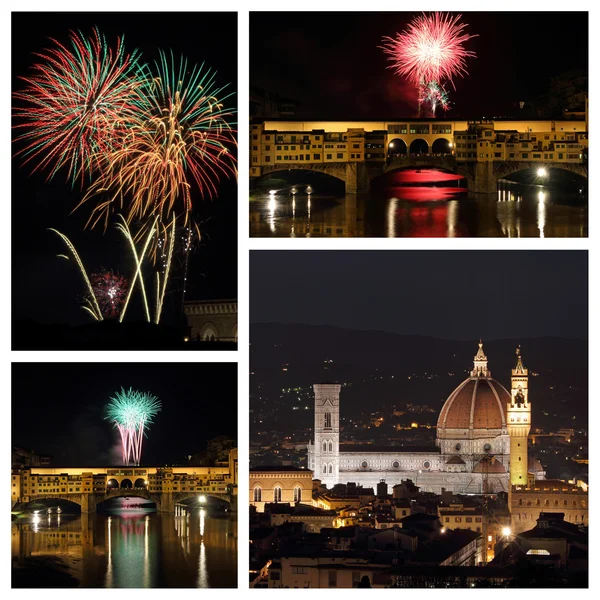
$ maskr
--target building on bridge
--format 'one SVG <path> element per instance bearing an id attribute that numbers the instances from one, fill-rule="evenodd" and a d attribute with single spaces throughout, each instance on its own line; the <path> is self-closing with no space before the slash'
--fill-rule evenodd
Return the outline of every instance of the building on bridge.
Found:
<path id="1" fill-rule="evenodd" d="M 62 499 L 74 502 L 81 506 L 83 512 L 94 512 L 98 503 L 110 498 L 125 495 L 138 496 L 150 499 L 156 503 L 159 510 L 171 513 L 175 503 L 186 498 L 202 495 L 213 496 L 231 501 L 237 496 L 237 448 L 229 452 L 229 461 L 227 465 L 212 467 L 104 467 L 88 468 L 33 467 L 13 468 L 11 476 L 11 506 L 30 503 L 35 500 L 48 499 Z"/>
<path id="2" fill-rule="evenodd" d="M 250 158 L 250 178 L 256 178 L 281 170 L 302 169 L 322 172 L 344 181 L 348 194 L 368 191 L 371 180 L 389 171 L 408 166 L 436 166 L 452 170 L 465 177 L 472 192 L 496 193 L 497 180 L 519 170 L 545 166 L 559 167 L 587 177 L 587 118 L 582 120 L 530 120 L 448 121 L 426 120 L 378 121 L 315 121 L 259 120 L 251 123 Z"/>

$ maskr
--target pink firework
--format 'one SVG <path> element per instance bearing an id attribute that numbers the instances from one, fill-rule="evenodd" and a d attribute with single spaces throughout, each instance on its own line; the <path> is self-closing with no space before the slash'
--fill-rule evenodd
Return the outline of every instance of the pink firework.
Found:
<path id="1" fill-rule="evenodd" d="M 427 94 L 426 88 L 433 83 L 443 90 L 445 82 L 450 82 L 454 88 L 453 77 L 467 75 L 466 58 L 477 56 L 474 51 L 465 50 L 464 43 L 475 36 L 463 32 L 467 25 L 459 22 L 461 15 L 453 16 L 443 13 L 436 12 L 430 15 L 423 14 L 415 18 L 402 33 L 397 33 L 395 38 L 384 37 L 382 48 L 392 63 L 391 67 L 397 74 L 406 78 L 418 87 L 420 99 Z"/>
<path id="2" fill-rule="evenodd" d="M 113 319 L 118 318 L 123 307 L 128 289 L 128 282 L 127 278 L 117 273 L 110 271 L 103 270 L 99 273 L 95 273 L 91 275 L 91 283 L 93 291 L 104 318 Z"/>

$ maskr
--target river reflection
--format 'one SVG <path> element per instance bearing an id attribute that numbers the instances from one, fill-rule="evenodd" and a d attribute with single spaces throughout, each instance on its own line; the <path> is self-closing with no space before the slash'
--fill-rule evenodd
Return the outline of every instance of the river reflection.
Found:
<path id="1" fill-rule="evenodd" d="M 197 508 L 187 515 L 171 515 L 142 509 L 111 514 L 49 515 L 21 518 L 12 524 L 13 587 L 93 587 L 126 588 L 176 587 L 189 588 L 228 588 L 237 586 L 237 524 L 234 519 L 211 517 L 205 510 Z"/>
<path id="2" fill-rule="evenodd" d="M 577 194 L 569 195 L 554 189 L 501 182 L 496 196 L 468 194 L 463 188 L 426 186 L 400 186 L 375 193 L 340 197 L 319 195 L 317 190 L 311 194 L 301 193 L 291 194 L 289 190 L 253 196 L 250 205 L 250 236 L 255 237 L 588 237 L 587 202 Z"/>

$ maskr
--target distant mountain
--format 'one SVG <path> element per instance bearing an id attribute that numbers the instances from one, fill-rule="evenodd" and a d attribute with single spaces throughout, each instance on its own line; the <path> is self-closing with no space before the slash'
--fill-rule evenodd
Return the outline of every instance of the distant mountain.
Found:
<path id="1" fill-rule="evenodd" d="M 327 326 L 315 326 L 299 324 L 267 324 L 251 324 L 251 390 L 260 389 L 263 395 L 276 394 L 289 387 L 306 387 L 318 382 L 329 381 L 352 384 L 343 395 L 344 406 L 349 410 L 357 409 L 368 400 L 370 404 L 409 402 L 428 405 L 439 411 L 442 403 L 459 383 L 468 376 L 479 341 L 451 341 L 422 336 L 408 336 L 378 331 L 351 330 Z M 588 340 L 552 338 L 521 339 L 482 340 L 492 376 L 506 387 L 510 388 L 510 371 L 515 362 L 515 349 L 520 344 L 524 363 L 530 372 L 530 391 L 534 412 L 534 426 L 551 427 L 557 424 L 587 427 L 588 411 Z"/>

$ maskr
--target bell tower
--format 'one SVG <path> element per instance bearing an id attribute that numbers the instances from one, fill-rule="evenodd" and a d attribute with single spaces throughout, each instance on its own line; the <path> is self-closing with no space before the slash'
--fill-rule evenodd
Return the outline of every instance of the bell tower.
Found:
<path id="1" fill-rule="evenodd" d="M 340 384 L 314 384 L 315 403 L 314 424 L 314 443 L 312 449 L 312 457 L 309 453 L 309 467 L 314 471 L 314 478 L 321 480 L 328 488 L 338 483 L 339 469 L 339 428 Z"/>
<path id="2" fill-rule="evenodd" d="M 510 439 L 510 485 L 526 485 L 528 472 L 528 436 L 531 426 L 531 406 L 528 399 L 528 370 L 524 367 L 521 356 L 520 347 L 516 351 L 517 359 L 516 366 L 512 369 L 511 384 L 511 401 L 507 408 L 507 426 Z"/>

